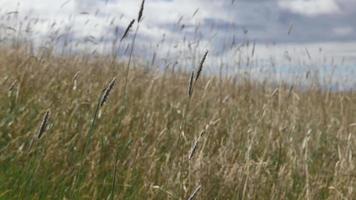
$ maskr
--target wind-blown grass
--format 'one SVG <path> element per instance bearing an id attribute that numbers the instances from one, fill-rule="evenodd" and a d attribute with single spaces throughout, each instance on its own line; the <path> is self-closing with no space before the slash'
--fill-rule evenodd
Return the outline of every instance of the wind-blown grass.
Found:
<path id="1" fill-rule="evenodd" d="M 33 55 L 19 49 L 4 49 L 0 54 L 0 199 L 194 199 L 355 199 L 355 162 L 354 158 L 355 144 L 356 95 L 352 92 L 330 92 L 316 88 L 300 90 L 281 84 L 276 88 L 269 85 L 243 81 L 237 84 L 233 80 L 202 76 L 194 85 L 194 94 L 189 98 L 186 91 L 190 74 L 167 72 L 160 74 L 137 68 L 131 69 L 127 81 L 127 99 L 124 98 L 126 69 L 124 64 L 114 63 L 104 57 L 89 59 L 85 57 L 56 57 L 49 55 Z M 107 84 L 115 74 L 117 78 L 114 89 L 110 89 L 110 95 L 100 109 L 100 115 L 95 117 L 96 123 L 93 129 L 93 113 L 98 105 L 98 98 Z M 46 123 L 46 132 L 28 152 L 28 148 L 43 119 L 43 115 L 47 110 L 51 110 L 51 117 Z M 90 148 L 84 147 L 90 135 Z M 76 88 L 72 87 L 74 76 Z"/>

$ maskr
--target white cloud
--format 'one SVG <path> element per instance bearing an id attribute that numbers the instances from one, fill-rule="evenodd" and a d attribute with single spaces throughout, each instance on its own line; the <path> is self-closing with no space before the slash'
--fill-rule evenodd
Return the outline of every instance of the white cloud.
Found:
<path id="1" fill-rule="evenodd" d="M 310 16 L 315 16 L 327 14 L 335 14 L 340 12 L 340 9 L 338 5 L 335 0 L 279 0 L 279 6 L 281 6 L 281 8 L 286 9 L 292 12 L 299 14 Z"/>
<path id="2" fill-rule="evenodd" d="M 336 27 L 333 29 L 333 33 L 339 36 L 346 36 L 352 34 L 354 32 L 353 27 L 349 26 L 344 26 L 346 27 Z"/>
<path id="3" fill-rule="evenodd" d="M 231 52 L 227 46 L 231 45 L 232 36 L 235 36 L 237 45 L 241 45 L 244 39 L 248 38 L 257 41 L 256 56 L 262 60 L 267 60 L 272 57 L 284 64 L 287 50 L 293 57 L 305 59 L 305 47 L 316 50 L 318 46 L 332 42 L 334 50 L 328 53 L 329 56 L 336 55 L 339 59 L 344 54 L 355 63 L 356 53 L 353 49 L 345 51 L 344 47 L 346 43 L 356 46 L 352 41 L 356 41 L 353 29 L 356 25 L 352 18 L 356 12 L 355 3 L 350 0 L 241 0 L 232 5 L 230 0 L 147 0 L 144 12 L 144 19 L 140 27 L 137 50 L 145 53 L 150 56 L 155 50 L 160 58 L 170 57 L 179 60 L 187 60 L 187 65 L 192 65 L 194 54 L 194 49 L 189 49 L 189 44 L 200 38 L 200 43 L 196 51 L 198 56 L 206 49 L 210 50 L 209 58 L 211 62 L 220 62 L 221 58 L 233 65 L 238 58 L 235 50 Z M 64 34 L 66 27 L 71 27 L 71 33 L 73 37 L 81 39 L 92 35 L 97 40 L 103 36 L 110 44 L 113 34 L 113 26 L 119 26 L 121 30 L 126 28 L 131 19 L 136 19 L 141 0 L 122 0 L 110 1 L 106 4 L 106 0 L 61 0 L 57 1 L 49 0 L 4 0 L 0 2 L 1 13 L 17 10 L 23 17 L 29 13 L 35 18 L 39 17 L 42 21 L 32 26 L 35 36 L 39 42 L 49 30 L 52 23 L 56 22 L 55 28 Z M 186 24 L 186 30 L 180 31 L 177 21 L 182 16 L 181 24 Z M 167 41 L 155 49 L 156 44 L 160 42 L 164 33 Z M 290 24 L 294 24 L 291 36 L 287 34 Z M 243 35 L 242 29 L 249 29 L 248 36 Z M 263 44 L 272 44 L 275 42 L 279 45 L 267 47 Z M 195 28 L 200 24 L 200 29 L 195 33 Z M 244 57 L 252 51 L 250 49 L 245 52 Z M 193 18 L 193 13 L 199 8 L 198 12 Z M 84 12 L 88 14 L 80 14 Z"/>

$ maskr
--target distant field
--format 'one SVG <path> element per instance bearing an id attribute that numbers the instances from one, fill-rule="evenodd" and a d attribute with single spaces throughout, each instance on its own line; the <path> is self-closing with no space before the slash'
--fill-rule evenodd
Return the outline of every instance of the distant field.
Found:
<path id="1" fill-rule="evenodd" d="M 92 58 L 83 56 L 55 57 L 48 51 L 32 55 L 22 48 L 10 48 L 1 49 L 0 58 L 0 199 L 222 199 L 356 199 L 355 167 L 356 95 L 351 92 L 330 92 L 313 87 L 302 91 L 286 85 L 257 84 L 244 77 L 236 77 L 240 80 L 202 76 L 191 81 L 190 74 L 168 71 L 157 73 L 152 70 L 133 67 L 127 71 L 126 63 L 111 62 L 111 58 L 102 56 Z"/>

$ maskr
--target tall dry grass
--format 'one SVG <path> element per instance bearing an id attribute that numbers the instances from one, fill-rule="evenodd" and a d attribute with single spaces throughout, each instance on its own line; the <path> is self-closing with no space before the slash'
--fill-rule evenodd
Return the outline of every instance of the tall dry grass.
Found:
<path id="1" fill-rule="evenodd" d="M 116 51 L 132 29 L 135 20 L 131 21 L 121 37 L 116 35 L 113 42 L 111 56 L 94 54 L 87 55 L 64 53 L 59 56 L 51 47 L 34 53 L 32 45 L 15 40 L 15 45 L 0 45 L 0 199 L 219 199 L 355 199 L 355 140 L 353 134 L 356 129 L 356 95 L 352 92 L 329 91 L 318 86 L 319 80 L 315 79 L 311 87 L 303 89 L 271 80 L 262 83 L 256 82 L 244 75 L 233 78 L 223 77 L 221 67 L 219 76 L 203 76 L 204 63 L 208 55 L 208 51 L 203 55 L 195 73 L 176 72 L 174 63 L 172 69 L 159 72 L 149 68 L 133 67 L 135 40 L 143 18 L 144 4 L 143 0 L 138 15 L 136 30 L 132 39 L 128 62 L 122 62 Z M 197 46 L 191 49 L 193 63 L 198 50 Z M 255 53 L 255 42 L 252 51 L 252 58 Z M 155 53 L 152 62 L 156 60 Z"/>
<path id="2" fill-rule="evenodd" d="M 6 199 L 209 199 L 355 199 L 354 165 L 355 140 L 353 134 L 355 130 L 356 96 L 353 92 L 329 92 L 325 90 L 314 88 L 300 90 L 284 85 L 275 86 L 246 81 L 236 84 L 233 80 L 202 76 L 194 85 L 194 92 L 190 98 L 187 92 L 190 74 L 168 72 L 161 74 L 137 68 L 131 70 L 127 79 L 127 100 L 124 86 L 126 71 L 125 64 L 113 63 L 104 57 L 90 59 L 80 56 L 58 57 L 45 53 L 34 56 L 21 48 L 0 50 L 0 198 Z M 32 139 L 37 136 L 39 129 L 42 134 L 29 150 Z M 49 119 L 43 113 L 49 110 L 51 114 Z"/>

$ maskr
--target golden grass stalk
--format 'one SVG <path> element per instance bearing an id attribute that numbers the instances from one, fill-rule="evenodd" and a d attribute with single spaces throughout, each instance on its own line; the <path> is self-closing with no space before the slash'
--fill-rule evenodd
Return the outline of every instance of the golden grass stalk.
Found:
<path id="1" fill-rule="evenodd" d="M 201 189 L 201 185 L 199 185 L 189 197 L 188 200 L 192 200 L 195 199 L 195 198 L 200 190 Z"/>
<path id="2" fill-rule="evenodd" d="M 202 129 L 198 137 L 194 142 L 190 151 L 190 153 L 188 157 L 189 160 L 191 160 L 195 153 L 197 149 L 198 145 L 198 144 L 200 140 L 203 136 L 209 129 L 212 125 L 213 126 L 217 125 L 220 121 L 220 119 L 216 119 L 218 120 L 214 120 L 208 123 L 204 128 L 205 129 Z"/>
<path id="3" fill-rule="evenodd" d="M 191 149 L 188 159 L 191 160 L 195 153 L 198 146 L 198 144 L 200 137 L 198 137 L 195 141 Z"/>
<path id="4" fill-rule="evenodd" d="M 18 83 L 16 79 L 15 81 L 13 81 L 8 90 L 9 91 L 13 91 L 17 84 Z"/>
<path id="5" fill-rule="evenodd" d="M 78 79 L 80 71 L 76 72 L 73 78 L 73 90 L 76 90 L 77 89 Z"/>

